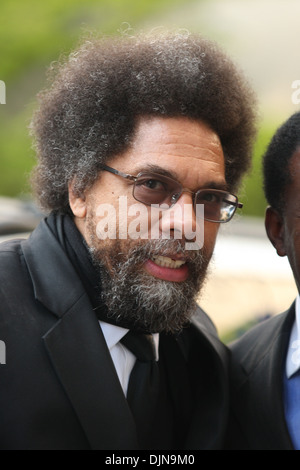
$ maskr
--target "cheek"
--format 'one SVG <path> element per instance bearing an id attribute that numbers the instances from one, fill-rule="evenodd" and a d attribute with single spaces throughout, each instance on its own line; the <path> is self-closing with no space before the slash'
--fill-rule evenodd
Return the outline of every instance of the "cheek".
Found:
<path id="1" fill-rule="evenodd" d="M 292 236 L 288 241 L 288 243 L 287 252 L 290 263 L 293 267 L 295 269 L 299 272 L 300 270 L 300 231 L 296 230 L 292 235 Z"/>
<path id="2" fill-rule="evenodd" d="M 300 280 L 300 227 L 298 227 L 298 220 L 295 224 L 295 219 L 287 220 L 289 221 L 285 224 L 284 231 L 284 249 L 295 278 L 299 288 Z"/>
<path id="3" fill-rule="evenodd" d="M 205 221 L 204 228 L 204 248 L 207 255 L 211 256 L 214 250 L 217 237 L 220 226 L 220 224 Z"/>
<path id="4" fill-rule="evenodd" d="M 128 198 L 127 196 L 120 196 L 118 200 L 118 204 L 116 218 L 117 222 L 118 236 L 120 240 L 130 239 L 135 240 L 140 238 L 145 239 L 149 239 L 149 232 L 151 225 L 150 211 L 148 207 L 132 198 Z"/>
<path id="5" fill-rule="evenodd" d="M 127 240 L 148 239 L 151 226 L 151 221 L 150 212 L 146 206 L 137 202 L 132 198 L 125 196 L 117 196 L 114 200 L 102 199 L 93 200 L 88 206 L 87 215 L 87 220 L 89 235 L 89 239 L 95 240 L 97 244 L 101 243 L 102 246 L 111 246 L 111 241 L 120 240 Z"/>

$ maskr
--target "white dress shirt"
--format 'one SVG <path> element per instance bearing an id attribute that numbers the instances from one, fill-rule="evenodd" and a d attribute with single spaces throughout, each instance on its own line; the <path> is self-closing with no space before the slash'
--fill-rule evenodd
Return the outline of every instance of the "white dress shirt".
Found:
<path id="1" fill-rule="evenodd" d="M 106 323 L 107 322 L 99 321 L 100 325 L 109 350 L 121 385 L 124 392 L 125 396 L 127 396 L 127 392 L 129 379 L 130 375 L 135 363 L 136 359 L 135 355 L 128 350 L 120 341 L 126 335 L 129 330 L 121 327 Z M 159 334 L 157 333 L 152 335 L 154 340 L 156 351 L 156 360 L 158 361 Z"/>
<path id="2" fill-rule="evenodd" d="M 296 300 L 295 311 L 296 309 L 296 317 L 291 333 L 289 345 L 286 362 L 286 370 L 287 378 L 290 379 L 300 368 L 300 296 L 298 296 Z"/>

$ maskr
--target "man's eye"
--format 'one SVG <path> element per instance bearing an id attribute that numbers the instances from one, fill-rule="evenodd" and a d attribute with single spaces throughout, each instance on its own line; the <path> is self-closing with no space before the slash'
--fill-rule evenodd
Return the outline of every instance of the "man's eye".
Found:
<path id="1" fill-rule="evenodd" d="M 214 193 L 206 193 L 202 194 L 201 198 L 204 202 L 215 203 L 220 203 L 220 196 Z"/>
<path id="2" fill-rule="evenodd" d="M 149 180 L 145 180 L 142 184 L 144 186 L 148 189 L 155 190 L 165 190 L 165 186 L 164 185 L 161 181 L 154 179 L 147 179 Z"/>

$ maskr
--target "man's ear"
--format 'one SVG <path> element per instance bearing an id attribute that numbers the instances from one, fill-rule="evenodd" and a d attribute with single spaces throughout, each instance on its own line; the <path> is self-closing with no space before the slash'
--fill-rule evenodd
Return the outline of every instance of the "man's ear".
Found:
<path id="1" fill-rule="evenodd" d="M 271 242 L 275 248 L 279 256 L 282 257 L 286 256 L 285 243 L 285 233 L 284 222 L 282 217 L 277 210 L 269 206 L 266 211 L 265 218 L 265 226 L 268 237 Z"/>
<path id="2" fill-rule="evenodd" d="M 81 194 L 79 197 L 74 189 L 75 181 L 74 179 L 69 185 L 68 190 L 69 188 L 69 204 L 72 211 L 75 217 L 82 219 L 86 217 L 87 210 L 86 199 L 84 194 Z"/>

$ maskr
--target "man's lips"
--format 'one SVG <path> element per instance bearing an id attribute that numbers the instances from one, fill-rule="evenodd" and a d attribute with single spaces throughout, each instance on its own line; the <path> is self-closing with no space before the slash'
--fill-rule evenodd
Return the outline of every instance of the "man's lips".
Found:
<path id="1" fill-rule="evenodd" d="M 189 269 L 187 263 L 182 259 L 173 259 L 179 256 L 172 256 L 172 258 L 164 256 L 157 256 L 152 259 L 147 260 L 144 265 L 145 270 L 150 274 L 160 279 L 168 281 L 177 282 L 183 282 L 188 278 L 189 274 Z"/>

